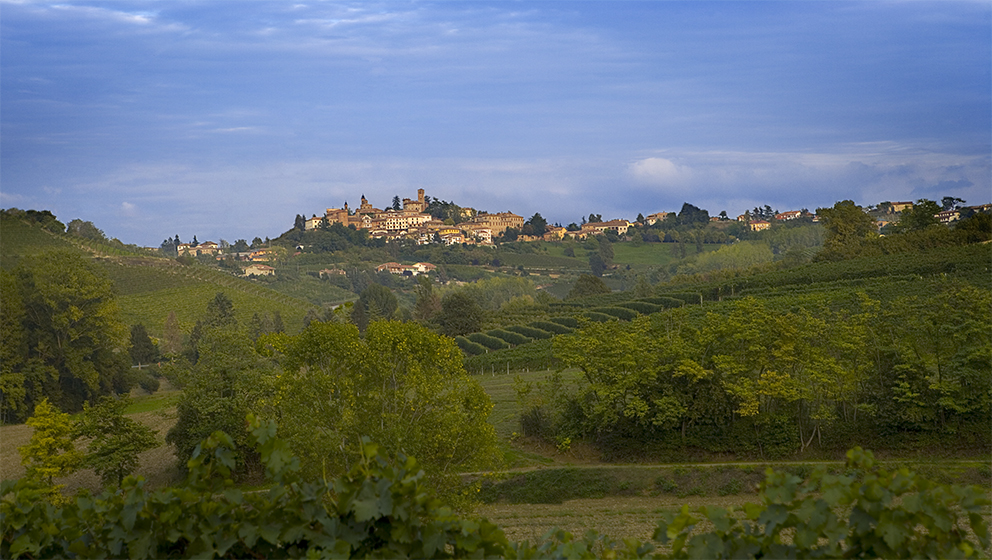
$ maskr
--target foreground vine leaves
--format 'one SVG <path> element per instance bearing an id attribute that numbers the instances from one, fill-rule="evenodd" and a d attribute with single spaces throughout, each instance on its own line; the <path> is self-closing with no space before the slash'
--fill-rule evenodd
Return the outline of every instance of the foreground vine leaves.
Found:
<path id="1" fill-rule="evenodd" d="M 686 509 L 663 518 L 655 534 L 657 544 L 629 539 L 621 541 L 591 531 L 580 537 L 554 529 L 539 543 L 510 543 L 500 528 L 486 520 L 458 516 L 431 492 L 415 459 L 401 455 L 392 461 L 367 437 L 362 443 L 361 460 L 345 475 L 331 480 L 302 480 L 299 461 L 277 435 L 276 423 L 248 416 L 250 431 L 272 486 L 265 490 L 248 492 L 235 486 L 235 441 L 218 431 L 197 446 L 188 464 L 190 474 L 184 486 L 149 491 L 141 478 L 127 477 L 119 490 L 92 497 L 84 492 L 61 507 L 46 501 L 47 489 L 32 480 L 4 481 L 0 490 L 0 556 L 7 558 L 175 558 L 198 557 L 235 558 L 612 558 L 901 557 L 961 558 L 986 556 L 989 548 L 989 531 L 983 516 L 991 501 L 979 489 L 934 484 L 903 468 L 888 473 L 876 464 L 870 453 L 856 448 L 848 453 L 848 471 L 838 476 L 819 470 L 806 482 L 792 475 L 769 471 L 762 487 L 762 503 L 745 506 L 743 520 L 734 511 L 702 507 L 696 512 L 715 526 L 710 532 L 694 531 L 701 519 Z"/>

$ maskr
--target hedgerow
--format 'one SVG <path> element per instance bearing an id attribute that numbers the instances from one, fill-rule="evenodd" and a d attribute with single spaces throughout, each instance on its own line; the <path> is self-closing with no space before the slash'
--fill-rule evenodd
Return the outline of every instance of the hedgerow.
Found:
<path id="1" fill-rule="evenodd" d="M 468 339 L 462 336 L 455 337 L 455 342 L 464 353 L 471 355 L 475 355 L 487 353 L 487 348 Z"/>
<path id="2" fill-rule="evenodd" d="M 498 338 L 512 345 L 519 345 L 531 342 L 531 338 L 522 335 L 511 331 L 500 329 L 494 329 L 484 333 L 490 336 Z"/>
<path id="3" fill-rule="evenodd" d="M 551 322 L 556 323 L 567 327 L 573 329 L 578 328 L 579 322 L 576 318 L 572 317 L 562 316 L 560 317 L 553 317 L 548 320 Z"/>
<path id="4" fill-rule="evenodd" d="M 517 333 L 535 340 L 552 338 L 553 334 L 545 330 L 531 326 L 518 325 L 514 325 L 505 328 L 505 330 Z"/>
<path id="5" fill-rule="evenodd" d="M 536 321 L 529 324 L 529 326 L 551 333 L 558 334 L 567 334 L 573 332 L 573 329 L 564 325 L 548 321 Z"/>
<path id="6" fill-rule="evenodd" d="M 466 336 L 469 340 L 492 350 L 499 350 L 511 346 L 499 338 L 482 333 L 473 333 Z"/>
<path id="7" fill-rule="evenodd" d="M 638 316 L 638 312 L 633 310 L 622 307 L 598 307 L 591 310 L 591 312 L 602 313 L 615 317 L 619 319 L 628 321 L 633 319 Z"/>

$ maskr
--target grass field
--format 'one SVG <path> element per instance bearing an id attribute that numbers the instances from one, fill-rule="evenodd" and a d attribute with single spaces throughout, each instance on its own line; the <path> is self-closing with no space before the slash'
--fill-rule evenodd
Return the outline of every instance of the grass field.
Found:
<path id="1" fill-rule="evenodd" d="M 37 227 L 32 227 L 18 220 L 5 219 L 0 222 L 0 267 L 7 270 L 15 266 L 21 257 L 36 254 L 43 251 L 55 249 L 68 249 L 73 251 L 82 252 L 76 247 L 64 239 L 48 233 Z"/>

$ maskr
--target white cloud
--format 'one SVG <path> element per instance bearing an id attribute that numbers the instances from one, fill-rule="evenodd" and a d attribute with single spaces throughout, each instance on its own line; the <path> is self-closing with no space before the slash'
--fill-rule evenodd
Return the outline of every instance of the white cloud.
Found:
<path id="1" fill-rule="evenodd" d="M 677 164 L 669 159 L 658 157 L 650 157 L 635 162 L 630 165 L 630 172 L 637 180 L 667 186 L 672 186 L 683 182 L 692 176 L 688 167 Z"/>
<path id="2" fill-rule="evenodd" d="M 120 210 L 122 215 L 129 217 L 133 217 L 137 215 L 137 207 L 136 205 L 126 201 L 121 204 Z"/>

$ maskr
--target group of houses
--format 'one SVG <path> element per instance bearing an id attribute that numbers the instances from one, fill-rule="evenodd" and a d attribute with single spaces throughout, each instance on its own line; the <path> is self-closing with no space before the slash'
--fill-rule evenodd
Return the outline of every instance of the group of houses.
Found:
<path id="1" fill-rule="evenodd" d="M 360 206 L 352 211 L 346 202 L 342 208 L 328 208 L 322 216 L 314 215 L 305 221 L 306 231 L 315 230 L 325 225 L 341 224 L 346 227 L 353 226 L 357 229 L 367 230 L 371 238 L 389 241 L 407 239 L 422 244 L 440 242 L 448 245 L 461 244 L 477 244 L 492 245 L 494 237 L 498 237 L 508 228 L 522 228 L 525 219 L 510 212 L 492 214 L 464 208 L 462 217 L 467 219 L 457 224 L 446 223 L 426 213 L 428 205 L 424 189 L 418 189 L 418 199 L 403 198 L 401 208 L 374 208 L 362 194 Z"/>
<path id="2" fill-rule="evenodd" d="M 217 243 L 210 241 L 199 243 L 183 243 L 177 246 L 177 256 L 188 256 L 192 257 L 211 256 L 218 258 L 231 257 L 236 260 L 249 263 L 242 268 L 245 276 L 259 276 L 274 275 L 276 269 L 264 263 L 272 261 L 278 256 L 274 249 L 264 248 L 243 252 L 225 252 Z"/>
<path id="3" fill-rule="evenodd" d="M 462 208 L 461 223 L 446 223 L 426 213 L 428 205 L 424 189 L 418 189 L 417 199 L 403 198 L 401 207 L 381 209 L 372 206 L 363 194 L 359 208 L 351 209 L 346 202 L 342 208 L 328 208 L 322 216 L 314 215 L 305 221 L 304 228 L 308 231 L 335 224 L 367 230 L 371 238 L 389 241 L 404 239 L 411 240 L 418 244 L 443 243 L 447 245 L 462 244 L 490 245 L 508 229 L 521 230 L 525 223 L 524 217 L 510 212 L 491 213 L 477 211 L 471 208 Z M 611 231 L 624 236 L 632 223 L 626 220 L 617 219 L 605 222 L 594 222 L 583 224 L 580 230 L 570 231 L 560 226 L 547 226 L 543 236 L 524 235 L 518 238 L 523 241 L 545 240 L 556 241 L 566 237 L 581 238 Z"/>

